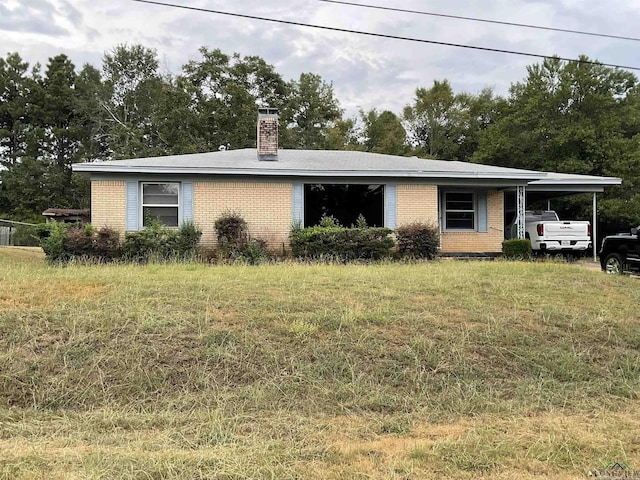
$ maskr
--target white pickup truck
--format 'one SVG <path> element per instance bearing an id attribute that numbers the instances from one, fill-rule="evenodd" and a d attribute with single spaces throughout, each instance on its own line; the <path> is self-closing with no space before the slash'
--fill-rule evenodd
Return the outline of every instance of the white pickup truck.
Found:
<path id="1" fill-rule="evenodd" d="M 555 211 L 525 211 L 525 237 L 531 241 L 533 253 L 552 253 L 579 254 L 587 252 L 592 246 L 591 239 L 591 224 L 587 221 L 560 221 Z M 506 230 L 511 233 L 511 238 L 517 238 L 517 226 L 515 222 Z"/>

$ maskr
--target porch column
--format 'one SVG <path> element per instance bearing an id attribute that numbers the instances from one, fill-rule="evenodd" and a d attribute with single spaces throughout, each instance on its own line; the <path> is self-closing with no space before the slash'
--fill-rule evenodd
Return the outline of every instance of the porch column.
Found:
<path id="1" fill-rule="evenodd" d="M 597 261 L 597 252 L 598 248 L 596 244 L 597 236 L 597 193 L 595 192 L 593 193 L 592 220 L 592 236 L 593 258 L 594 262 Z"/>
<path id="2" fill-rule="evenodd" d="M 516 221 L 517 223 L 517 239 L 525 239 L 525 220 L 526 198 L 526 194 L 525 187 L 526 186 L 522 185 L 517 187 L 516 195 L 517 201 Z"/>

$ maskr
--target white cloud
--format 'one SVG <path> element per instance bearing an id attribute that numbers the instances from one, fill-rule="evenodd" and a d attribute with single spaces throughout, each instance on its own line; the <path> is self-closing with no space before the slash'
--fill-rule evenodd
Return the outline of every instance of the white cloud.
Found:
<path id="1" fill-rule="evenodd" d="M 332 84 L 347 114 L 355 114 L 358 109 L 390 109 L 397 113 L 411 100 L 418 86 L 430 86 L 435 79 L 449 79 L 455 91 L 477 92 L 485 86 L 492 86 L 498 94 L 506 94 L 510 84 L 526 77 L 525 66 L 541 60 L 517 56 L 319 30 L 138 3 L 130 0 L 30 0 L 28 9 L 15 0 L 6 0 L 0 7 L 0 32 L 5 52 L 17 51 L 28 61 L 45 63 L 50 56 L 65 52 L 78 66 L 87 61 L 98 66 L 104 52 L 121 43 L 139 43 L 157 50 L 163 68 L 177 74 L 183 64 L 199 57 L 198 47 L 220 48 L 224 53 L 261 56 L 287 79 L 296 78 L 303 72 L 317 73 Z M 570 57 L 586 54 L 607 63 L 640 65 L 636 43 L 507 26 L 344 6 L 309 0 L 289 0 L 229 2 L 225 0 L 182 0 L 186 5 L 322 25 L 437 41 Z M 446 0 L 423 1 L 404 1 L 401 7 L 439 13 L 635 36 L 635 27 L 640 21 L 640 5 L 637 0 L 613 0 L 599 3 L 585 0 Z M 398 8 L 397 2 L 379 0 L 375 4 Z"/>

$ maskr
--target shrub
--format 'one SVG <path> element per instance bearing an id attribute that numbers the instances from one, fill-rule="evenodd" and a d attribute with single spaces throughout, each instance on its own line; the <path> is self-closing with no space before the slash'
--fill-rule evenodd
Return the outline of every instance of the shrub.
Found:
<path id="1" fill-rule="evenodd" d="M 215 221 L 214 227 L 216 234 L 219 248 L 233 252 L 241 249 L 249 242 L 249 237 L 246 222 L 238 212 L 227 212 Z"/>
<path id="2" fill-rule="evenodd" d="M 266 242 L 262 240 L 258 239 L 251 239 L 240 251 L 240 259 L 251 265 L 256 265 L 264 262 L 267 258 L 266 246 Z"/>
<path id="3" fill-rule="evenodd" d="M 69 228 L 67 224 L 55 222 L 43 224 L 37 226 L 36 229 L 37 234 L 40 239 L 40 245 L 49 261 L 54 262 L 68 260 L 65 248 L 65 238 L 67 229 Z"/>
<path id="4" fill-rule="evenodd" d="M 348 228 L 336 226 L 323 227 L 319 226 L 307 228 L 293 228 L 290 234 L 290 240 L 293 256 L 300 258 L 333 258 L 341 260 L 368 259 L 379 259 L 390 255 L 394 242 L 390 236 L 392 230 L 385 228 Z"/>
<path id="5" fill-rule="evenodd" d="M 95 259 L 101 261 L 118 259 L 121 254 L 120 238 L 118 232 L 108 227 L 104 227 L 99 230 L 89 224 L 68 224 L 55 222 L 39 225 L 35 228 L 40 241 L 40 245 L 43 249 L 47 259 L 51 262 L 65 262 L 77 259 L 88 260 Z"/>
<path id="6" fill-rule="evenodd" d="M 532 250 L 530 240 L 526 239 L 512 239 L 503 241 L 502 246 L 502 252 L 503 258 L 511 260 L 527 260 L 531 258 Z"/>
<path id="7" fill-rule="evenodd" d="M 95 229 L 90 225 L 77 225 L 73 225 L 66 230 L 63 239 L 64 254 L 70 258 L 89 257 L 94 256 L 93 241 L 93 237 L 95 233 Z"/>
<path id="8" fill-rule="evenodd" d="M 438 254 L 440 238 L 438 227 L 432 224 L 418 223 L 416 222 L 399 227 L 396 231 L 396 235 L 398 247 L 398 251 L 401 256 L 412 258 L 422 258 L 431 260 L 435 258 Z"/>
<path id="9" fill-rule="evenodd" d="M 101 228 L 94 234 L 93 243 L 94 255 L 102 260 L 113 260 L 119 258 L 122 254 L 122 249 L 119 232 L 107 226 Z"/>
<path id="10" fill-rule="evenodd" d="M 198 250 L 198 245 L 202 232 L 192 223 L 186 223 L 178 230 L 168 227 L 159 222 L 155 221 L 142 230 L 135 232 L 127 232 L 122 249 L 124 258 L 128 260 L 137 261 L 185 259 L 194 256 Z"/>
<path id="11" fill-rule="evenodd" d="M 192 222 L 184 222 L 178 232 L 175 248 L 178 255 L 183 258 L 191 258 L 199 253 L 199 243 L 203 232 Z"/>
<path id="12" fill-rule="evenodd" d="M 249 234 L 246 222 L 240 214 L 236 212 L 227 212 L 215 221 L 215 230 L 218 242 L 218 246 L 216 252 L 217 259 L 221 261 L 236 260 L 250 264 L 257 264 L 262 262 L 267 258 L 266 245 L 265 241 L 258 239 L 252 239 Z"/>

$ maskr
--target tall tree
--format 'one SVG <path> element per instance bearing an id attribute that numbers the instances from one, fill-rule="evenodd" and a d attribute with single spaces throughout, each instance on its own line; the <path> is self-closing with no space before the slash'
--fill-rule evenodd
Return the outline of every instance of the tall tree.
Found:
<path id="1" fill-rule="evenodd" d="M 322 149 L 327 147 L 329 131 L 342 119 L 342 110 L 334 93 L 332 84 L 326 82 L 318 75 L 310 73 L 302 73 L 297 81 L 293 80 L 289 83 L 290 93 L 287 99 L 282 118 L 286 128 L 283 134 L 282 146 L 286 148 L 313 149 Z"/>
<path id="2" fill-rule="evenodd" d="M 218 49 L 210 50 L 204 47 L 199 50 L 203 58 L 189 62 L 183 68 L 183 73 L 177 82 L 191 96 L 191 108 L 197 118 L 199 127 L 197 137 L 201 139 L 202 147 L 207 150 L 216 150 L 221 146 L 234 149 L 241 148 L 254 147 L 256 142 L 256 115 L 259 106 L 281 107 L 287 92 L 287 86 L 275 69 L 259 57 L 253 56 L 242 57 L 236 53 L 230 57 Z"/>
<path id="3" fill-rule="evenodd" d="M 32 88 L 32 78 L 27 75 L 29 64 L 23 61 L 18 53 L 12 53 L 7 55 L 6 59 L 0 57 L 0 165 L 10 169 L 25 153 L 30 120 L 29 116 L 30 92 Z"/>
<path id="4" fill-rule="evenodd" d="M 565 62 L 555 57 L 529 67 L 526 80 L 512 85 L 509 97 L 497 120 L 484 131 L 472 160 L 478 162 L 504 166 L 570 173 L 619 176 L 623 178 L 623 187 L 607 190 L 601 209 L 603 219 L 608 222 L 613 221 L 613 197 L 631 198 L 637 164 L 637 136 L 640 131 L 640 111 L 634 97 L 638 89 L 636 76 L 628 72 L 592 63 Z M 566 202 L 571 215 L 587 217 L 590 206 L 586 199 Z M 640 203 L 628 204 L 635 212 L 634 217 L 640 222 Z"/>
<path id="5" fill-rule="evenodd" d="M 386 110 L 380 113 L 373 109 L 368 112 L 360 112 L 361 119 L 363 123 L 362 140 L 366 151 L 370 152 L 394 155 L 404 155 L 408 152 L 409 148 L 406 142 L 406 132 L 399 118 L 393 112 Z"/>
<path id="6" fill-rule="evenodd" d="M 127 158 L 160 155 L 165 153 L 164 147 L 153 128 L 153 115 L 163 90 L 163 80 L 158 72 L 158 63 L 156 51 L 139 45 L 120 45 L 104 55 L 102 69 L 105 88 L 101 105 L 103 113 L 109 125 L 107 129 L 110 144 L 114 158 Z"/>
<path id="7" fill-rule="evenodd" d="M 456 98 L 450 85 L 447 80 L 441 81 L 436 80 L 430 89 L 418 88 L 413 103 L 404 108 L 404 119 L 408 123 L 412 141 L 418 148 L 421 154 L 433 158 L 455 160 L 460 134 L 460 128 L 462 112 L 462 108 Z"/>

